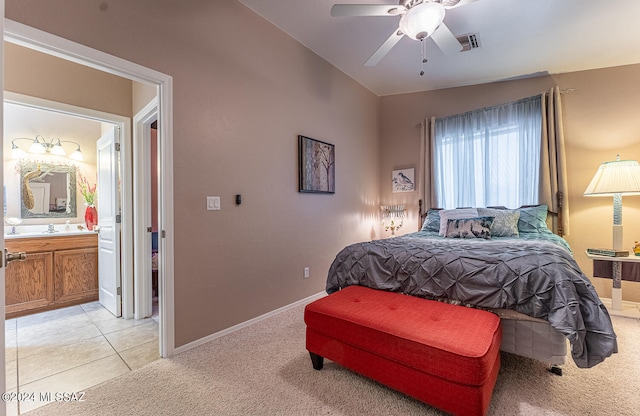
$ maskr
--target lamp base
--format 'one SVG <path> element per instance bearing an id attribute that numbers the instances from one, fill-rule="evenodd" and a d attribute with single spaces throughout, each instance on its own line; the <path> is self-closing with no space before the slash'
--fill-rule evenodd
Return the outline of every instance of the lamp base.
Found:
<path id="1" fill-rule="evenodd" d="M 612 301 L 611 305 L 613 310 L 621 311 L 622 309 L 622 289 L 620 288 L 612 288 L 612 296 L 611 301 Z"/>
<path id="2" fill-rule="evenodd" d="M 613 234 L 613 249 L 619 251 L 623 249 L 623 226 L 621 225 L 614 224 L 612 228 Z"/>

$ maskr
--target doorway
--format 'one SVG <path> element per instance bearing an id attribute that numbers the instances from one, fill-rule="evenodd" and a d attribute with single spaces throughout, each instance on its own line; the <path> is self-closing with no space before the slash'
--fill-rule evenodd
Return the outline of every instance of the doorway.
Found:
<path id="1" fill-rule="evenodd" d="M 87 387 L 140 367 L 158 358 L 159 346 L 158 330 L 160 318 L 157 311 L 126 321 L 114 317 L 120 315 L 105 303 L 101 296 L 100 302 L 92 301 L 91 292 L 73 291 L 60 298 L 54 282 L 55 309 L 44 313 L 39 310 L 53 308 L 54 304 L 32 306 L 30 310 L 24 309 L 20 317 L 6 320 L 7 388 L 14 392 L 74 385 L 78 382 Z M 88 180 L 89 187 L 95 186 L 96 172 L 105 170 L 96 165 L 101 157 L 96 158 L 96 142 L 117 134 L 119 143 L 122 127 L 129 121 L 113 115 L 92 113 L 91 117 L 83 116 L 84 109 L 11 93 L 5 93 L 5 180 L 7 216 L 20 218 L 19 174 L 14 167 L 30 160 L 42 161 L 51 166 L 73 167 L 74 176 Z M 75 189 L 81 179 L 68 178 L 67 183 L 74 192 L 65 194 L 77 209 L 65 217 L 50 218 L 44 213 L 24 218 L 6 244 L 10 249 L 24 237 L 33 239 L 33 234 L 46 239 L 51 249 L 58 245 L 51 237 L 64 238 L 65 249 L 53 254 L 53 264 L 56 271 L 58 260 L 80 250 L 69 250 L 70 239 L 81 236 L 85 238 L 113 235 L 101 229 L 97 234 L 77 230 L 84 225 L 83 195 Z M 21 159 L 10 159 L 11 138 L 25 136 L 31 132 L 40 132 L 44 135 L 58 137 L 67 145 L 71 141 L 82 149 L 83 161 L 73 160 L 67 156 L 30 154 Z M 102 201 L 113 202 L 122 198 L 118 197 L 105 198 L 98 195 L 99 220 L 108 219 L 108 213 L 117 209 Z M 47 402 L 36 399 L 33 403 L 11 403 L 14 414 L 21 414 Z M 99 290 L 102 295 L 104 284 L 116 275 L 104 271 L 102 258 L 99 270 Z M 25 281 L 38 282 L 41 273 L 25 264 Z M 6 271 L 7 278 L 13 282 L 23 264 L 12 263 Z M 5 298 L 7 303 L 18 303 L 7 307 L 7 313 L 13 308 L 27 306 L 12 295 Z M 38 231 L 46 227 L 49 222 L 56 228 L 54 235 L 38 235 Z M 30 252 L 28 264 L 36 264 L 38 258 L 44 254 Z M 107 181 L 117 185 L 120 174 L 116 172 Z M 24 140 L 19 143 L 28 152 L 30 141 Z M 88 266 L 80 275 L 96 269 Z M 79 376 L 83 372 L 89 372 L 91 376 Z M 102 182 L 97 190 L 105 189 Z M 72 377 L 82 377 L 81 381 Z"/>
<path id="2" fill-rule="evenodd" d="M 159 149 L 158 160 L 159 165 L 158 196 L 158 227 L 162 232 L 162 236 L 159 240 L 159 248 L 161 252 L 158 282 L 160 294 L 159 307 L 162 320 L 160 327 L 160 356 L 165 357 L 173 355 L 175 347 L 174 335 L 173 276 L 173 190 L 172 177 L 173 167 L 172 144 L 172 78 L 161 73 L 47 33 L 6 19 L 4 25 L 5 40 L 14 43 L 100 70 L 157 87 L 158 97 Z M 122 240 L 126 244 L 133 244 L 134 238 L 140 231 L 134 229 L 132 220 L 133 216 L 132 190 L 133 182 L 131 178 L 132 172 L 125 170 L 123 181 L 123 206 L 130 206 L 129 210 L 124 211 L 122 217 L 123 228 L 129 233 L 129 237 Z M 124 269 L 133 266 L 133 248 L 123 248 Z M 123 286 L 123 297 L 133 297 L 133 288 Z M 125 158 L 124 163 L 131 167 L 130 154 L 129 159 Z M 1 347 L 4 352 L 4 343 L 0 343 Z M 0 384 L 3 391 L 6 385 Z M 2 238 L 0 246 L 5 245 Z"/>
<path id="3" fill-rule="evenodd" d="M 61 140 L 63 144 L 69 143 L 82 150 L 82 160 L 74 160 L 65 155 L 56 155 L 49 152 L 42 154 L 26 153 L 18 159 L 6 154 L 4 158 L 4 178 L 6 216 L 18 219 L 22 223 L 17 228 L 20 232 L 15 236 L 36 234 L 48 224 L 59 236 L 78 232 L 78 228 L 90 228 L 85 223 L 85 205 L 89 204 L 81 187 L 85 184 L 84 193 L 91 189 L 91 201 L 98 197 L 98 220 L 104 222 L 109 212 L 124 211 L 117 206 L 122 199 L 120 189 L 114 189 L 116 193 L 107 197 L 94 194 L 107 186 L 96 188 L 100 161 L 96 157 L 97 144 L 110 132 L 117 141 L 125 146 L 131 141 L 130 120 L 125 117 L 15 93 L 5 91 L 4 109 L 6 113 L 4 133 L 8 136 L 4 141 L 5 153 L 21 139 L 20 146 L 29 152 L 29 140 L 37 136 L 41 142 Z M 67 179 L 68 185 L 67 194 L 63 195 L 69 202 L 68 215 L 64 212 L 33 214 L 29 211 L 26 218 L 20 190 L 21 179 L 16 172 L 17 166 L 27 163 L 66 167 L 73 175 Z M 125 256 L 118 255 L 109 274 L 119 288 L 121 276 L 125 286 L 134 286 L 127 283 L 136 276 L 126 268 Z M 133 303 L 131 295 L 120 306 L 108 308 L 117 317 L 133 317 Z M 111 178 L 103 182 L 117 184 L 111 188 L 117 188 L 123 176 L 119 169 L 107 172 Z M 134 244 L 126 239 L 126 230 L 122 234 L 122 247 L 130 251 Z M 106 272 L 102 270 L 99 288 L 104 286 Z M 100 270 L 105 262 L 102 253 L 98 253 Z M 103 236 L 98 232 L 98 247 L 101 252 Z M 50 307 L 44 306 L 32 312 L 38 312 L 42 309 L 51 309 L 57 305 L 51 303 Z M 54 200 L 53 194 L 47 204 Z M 120 152 L 124 158 L 127 152 Z M 51 206 L 58 211 L 56 206 Z"/>

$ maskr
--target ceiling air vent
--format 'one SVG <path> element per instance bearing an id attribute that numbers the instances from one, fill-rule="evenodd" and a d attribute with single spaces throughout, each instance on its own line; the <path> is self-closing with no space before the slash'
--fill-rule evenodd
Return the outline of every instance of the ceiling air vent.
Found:
<path id="1" fill-rule="evenodd" d="M 473 34 L 468 34 L 457 36 L 456 38 L 463 48 L 462 52 L 471 50 L 476 49 L 480 47 L 480 41 L 478 33 L 471 33 Z"/>

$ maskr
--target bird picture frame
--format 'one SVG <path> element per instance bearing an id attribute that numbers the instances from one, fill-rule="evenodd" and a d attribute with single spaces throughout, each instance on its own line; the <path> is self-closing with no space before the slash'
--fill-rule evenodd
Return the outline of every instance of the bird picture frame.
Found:
<path id="1" fill-rule="evenodd" d="M 415 168 L 408 168 L 404 169 L 392 170 L 392 193 L 405 192 L 413 192 L 415 189 Z"/>

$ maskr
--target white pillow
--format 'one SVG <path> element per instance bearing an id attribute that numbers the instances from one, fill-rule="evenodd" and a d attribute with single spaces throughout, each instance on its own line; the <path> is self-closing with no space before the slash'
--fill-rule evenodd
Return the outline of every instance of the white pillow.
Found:
<path id="1" fill-rule="evenodd" d="M 447 223 L 449 219 L 457 219 L 478 217 L 478 212 L 476 208 L 458 208 L 460 209 L 442 210 L 439 212 L 440 218 L 440 223 L 439 236 L 445 236 L 447 227 Z"/>

